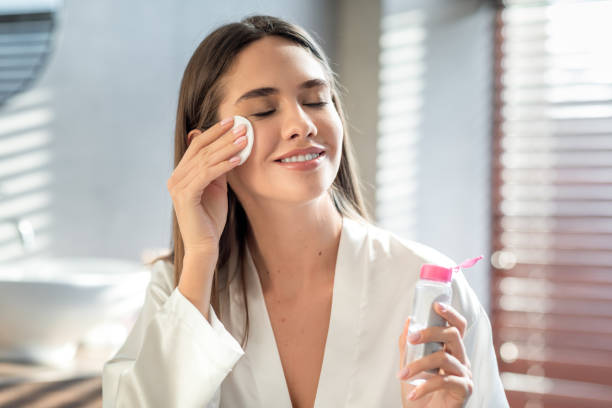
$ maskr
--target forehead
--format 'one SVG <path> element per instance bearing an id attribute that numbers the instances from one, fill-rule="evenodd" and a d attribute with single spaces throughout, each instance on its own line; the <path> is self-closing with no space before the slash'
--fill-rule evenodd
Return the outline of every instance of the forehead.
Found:
<path id="1" fill-rule="evenodd" d="M 268 36 L 254 42 L 241 51 L 236 57 L 230 69 L 224 76 L 223 81 L 227 98 L 237 97 L 244 92 L 252 88 L 269 86 L 281 88 L 285 87 L 289 88 L 297 86 L 308 79 L 317 78 L 326 79 L 327 77 L 322 65 L 317 58 L 311 55 L 309 51 L 289 40 L 275 36 Z"/>

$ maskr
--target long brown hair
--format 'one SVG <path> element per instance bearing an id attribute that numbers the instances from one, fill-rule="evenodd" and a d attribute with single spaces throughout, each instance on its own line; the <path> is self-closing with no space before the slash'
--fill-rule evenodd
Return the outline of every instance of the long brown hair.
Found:
<path id="1" fill-rule="evenodd" d="M 348 136 L 346 121 L 338 90 L 340 85 L 323 51 L 305 30 L 298 26 L 278 18 L 270 16 L 255 15 L 247 17 L 238 23 L 232 23 L 219 27 L 205 38 L 196 49 L 186 67 L 181 84 L 176 118 L 174 166 L 177 166 L 187 149 L 186 135 L 192 128 L 206 129 L 220 120 L 217 113 L 222 97 L 219 80 L 228 69 L 239 52 L 251 43 L 266 36 L 276 35 L 289 40 L 304 48 L 320 61 L 330 82 L 332 100 L 342 122 L 344 133 L 340 165 L 339 170 L 329 192 L 338 211 L 344 216 L 369 221 L 370 217 L 361 196 L 350 140 Z M 238 275 L 244 284 L 244 262 L 248 222 L 244 209 L 228 184 L 228 218 L 219 242 L 219 256 L 214 273 L 211 297 L 211 303 L 215 311 L 219 311 L 220 292 L 227 289 L 229 281 Z M 181 275 L 184 252 L 184 246 L 176 216 L 173 208 L 172 217 L 172 252 L 151 262 L 164 260 L 174 265 L 175 286 L 177 286 Z M 238 250 L 239 272 L 220 280 L 219 275 L 228 262 L 233 249 Z M 245 347 L 248 335 L 249 321 L 248 307 L 245 311 L 246 321 L 242 346 Z M 242 284 L 244 303 L 246 307 L 246 292 Z"/>

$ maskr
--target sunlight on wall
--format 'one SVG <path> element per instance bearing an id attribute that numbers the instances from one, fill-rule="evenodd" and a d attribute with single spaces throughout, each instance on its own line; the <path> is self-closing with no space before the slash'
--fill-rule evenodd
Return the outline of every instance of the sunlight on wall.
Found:
<path id="1" fill-rule="evenodd" d="M 0 111 L 0 262 L 20 260 L 43 252 L 49 245 L 48 229 L 51 224 L 51 218 L 48 209 L 52 202 L 52 195 L 49 188 L 53 178 L 48 168 L 53 156 L 49 150 L 53 135 L 48 129 L 53 117 L 52 110 L 48 107 L 51 96 L 48 91 L 39 88 L 19 95 L 4 105 Z"/>
<path id="2" fill-rule="evenodd" d="M 379 116 L 377 150 L 377 171 L 376 175 L 377 193 L 376 219 L 380 226 L 407 238 L 414 239 L 416 235 L 416 224 L 418 173 L 418 144 L 421 137 L 421 112 L 423 103 L 422 96 L 424 86 L 425 54 L 424 42 L 426 37 L 423 12 L 418 10 L 383 16 L 382 23 L 380 66 Z"/>

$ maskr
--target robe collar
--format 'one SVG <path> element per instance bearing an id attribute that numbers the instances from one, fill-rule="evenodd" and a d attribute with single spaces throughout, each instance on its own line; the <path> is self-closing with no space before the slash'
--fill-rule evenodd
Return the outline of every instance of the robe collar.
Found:
<path id="1" fill-rule="evenodd" d="M 350 382 L 357 369 L 359 336 L 363 329 L 361 322 L 363 310 L 363 285 L 367 268 L 368 255 L 366 249 L 367 228 L 358 221 L 343 216 L 341 233 L 335 268 L 331 313 L 322 366 L 314 407 L 344 406 L 348 397 Z M 265 303 L 262 289 L 256 269 L 247 245 L 246 247 L 245 280 L 250 322 L 249 335 L 243 362 L 248 368 L 256 389 L 253 395 L 259 402 L 253 406 L 272 407 L 291 407 L 290 397 L 273 331 Z M 235 289 L 230 284 L 230 301 L 232 310 L 232 326 L 235 330 L 243 327 L 243 318 L 238 318 L 235 307 L 240 309 L 240 297 Z M 246 377 L 235 379 L 247 381 Z M 241 329 L 239 335 L 241 340 Z"/>

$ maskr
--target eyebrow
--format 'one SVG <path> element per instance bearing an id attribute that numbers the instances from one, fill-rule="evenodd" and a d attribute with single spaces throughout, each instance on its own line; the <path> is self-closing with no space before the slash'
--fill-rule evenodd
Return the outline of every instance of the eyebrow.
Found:
<path id="1" fill-rule="evenodd" d="M 268 87 L 264 87 L 251 90 L 247 92 L 241 96 L 236 100 L 235 105 L 244 100 L 260 97 L 264 97 L 277 94 L 280 92 L 277 88 Z M 299 89 L 308 89 L 321 86 L 329 88 L 330 87 L 328 81 L 319 78 L 315 78 L 306 81 L 299 85 Z"/>

